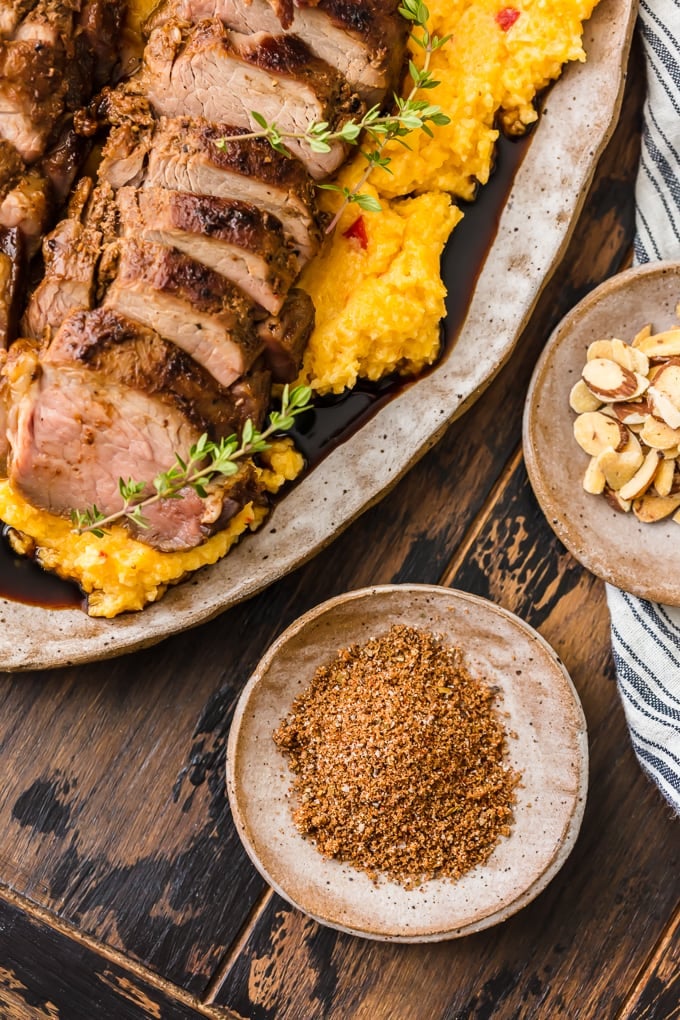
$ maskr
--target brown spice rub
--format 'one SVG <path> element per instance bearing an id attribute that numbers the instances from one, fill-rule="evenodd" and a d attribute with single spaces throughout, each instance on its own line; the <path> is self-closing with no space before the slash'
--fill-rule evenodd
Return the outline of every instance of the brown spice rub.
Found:
<path id="1" fill-rule="evenodd" d="M 515 787 L 520 778 L 505 761 L 505 733 L 493 709 L 493 690 L 468 674 L 461 650 L 445 646 L 430 633 L 397 624 L 386 634 L 339 652 L 337 658 L 317 670 L 307 690 L 295 700 L 290 713 L 274 733 L 275 742 L 289 757 L 289 765 L 295 776 L 292 786 L 294 824 L 324 855 L 338 858 L 377 878 L 380 872 L 410 888 L 432 877 L 457 879 L 472 867 L 486 862 L 501 835 L 509 835 Z"/>

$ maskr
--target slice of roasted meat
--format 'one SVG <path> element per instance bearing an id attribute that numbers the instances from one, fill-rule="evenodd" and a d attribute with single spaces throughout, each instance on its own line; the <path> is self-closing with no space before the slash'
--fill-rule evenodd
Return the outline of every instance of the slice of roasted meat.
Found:
<path id="1" fill-rule="evenodd" d="M 0 348 L 6 348 L 15 338 L 19 312 L 24 266 L 23 236 L 17 228 L 8 229 L 0 226 Z"/>
<path id="2" fill-rule="evenodd" d="M 123 188 L 117 194 L 123 235 L 172 246 L 214 270 L 235 284 L 254 301 L 274 315 L 280 310 L 296 275 L 296 260 L 291 250 L 287 248 L 280 221 L 249 203 L 154 188 L 143 189 Z"/>
<path id="3" fill-rule="evenodd" d="M 11 39 L 14 35 L 19 25 L 25 16 L 36 6 L 37 0 L 0 0 L 0 38 L 5 39 Z"/>
<path id="4" fill-rule="evenodd" d="M 279 220 L 298 257 L 298 267 L 303 265 L 318 251 L 322 235 L 313 184 L 301 163 L 274 151 L 265 139 L 238 139 L 245 130 L 226 124 L 212 124 L 203 118 L 161 118 L 156 128 L 137 129 L 128 123 L 114 127 L 104 148 L 100 174 L 115 188 L 126 186 L 164 187 L 170 190 L 250 203 Z M 233 141 L 222 143 L 225 137 L 235 137 Z"/>
<path id="5" fill-rule="evenodd" d="M 145 67 L 142 84 L 155 110 L 164 115 L 199 117 L 218 123 L 230 123 L 243 128 L 258 129 L 253 110 L 275 124 L 284 133 L 303 134 L 312 123 L 324 121 L 334 130 L 363 111 L 363 104 L 338 72 L 312 55 L 302 40 L 294 36 L 273 36 L 263 33 L 248 36 L 226 30 L 215 18 L 188 30 L 185 24 L 171 21 L 152 33 L 144 55 Z M 291 151 L 301 159 L 313 177 L 320 179 L 332 173 L 346 157 L 347 147 L 340 141 L 331 142 L 329 152 L 317 153 L 296 137 L 285 140 Z"/>
<path id="6" fill-rule="evenodd" d="M 31 255 L 39 248 L 41 236 L 53 213 L 53 206 L 51 188 L 48 180 L 36 165 L 29 168 L 13 180 L 0 194 L 0 224 L 7 228 L 17 227 L 21 232 L 25 240 L 28 254 Z"/>
<path id="7" fill-rule="evenodd" d="M 0 41 L 0 135 L 13 144 L 22 158 L 29 164 L 43 155 L 60 116 L 65 112 L 72 111 L 89 98 L 91 66 L 85 38 L 80 38 L 76 16 L 79 5 L 60 3 L 55 0 L 39 0 L 17 26 L 11 38 Z"/>
<path id="8" fill-rule="evenodd" d="M 46 0 L 6 2 L 0 0 L 0 226 L 19 227 L 25 239 L 28 257 L 37 250 L 43 233 L 66 198 L 90 145 L 72 127 L 73 113 L 90 99 L 92 93 L 118 60 L 121 23 L 126 0 Z"/>
<path id="9" fill-rule="evenodd" d="M 283 30 L 299 35 L 315 55 L 339 71 L 368 105 L 381 104 L 386 94 L 396 87 L 403 64 L 409 28 L 408 22 L 398 14 L 399 0 L 320 0 L 316 3 L 268 0 L 164 0 L 146 23 L 148 32 L 174 17 L 193 23 L 206 19 L 217 18 L 230 28 L 242 33 L 268 32 L 275 35 Z"/>
<path id="10" fill-rule="evenodd" d="M 248 419 L 259 429 L 264 419 L 269 398 L 269 372 L 261 368 L 252 370 L 229 388 L 219 385 L 213 377 L 177 346 L 162 339 L 157 333 L 107 308 L 77 312 L 69 316 L 42 356 L 43 362 L 80 364 L 101 373 L 108 380 L 140 390 L 181 411 L 201 433 L 206 432 L 212 440 L 218 440 L 241 430 Z"/>
<path id="11" fill-rule="evenodd" d="M 276 382 L 292 382 L 298 375 L 301 368 L 304 351 L 314 326 L 315 312 L 312 300 L 308 294 L 299 288 L 293 288 L 289 293 L 286 301 L 278 316 L 269 317 L 258 325 L 258 334 L 264 344 L 264 359 Z"/>
<path id="12" fill-rule="evenodd" d="M 253 318 L 253 306 L 236 287 L 219 274 L 173 249 L 157 244 L 128 240 L 123 242 L 118 273 L 106 296 L 105 306 L 149 327 L 187 352 L 224 386 L 229 386 L 250 367 L 262 349 L 262 341 L 257 335 Z"/>
<path id="13" fill-rule="evenodd" d="M 97 296 L 99 267 L 107 247 L 117 242 L 116 206 L 110 186 L 104 183 L 93 189 L 91 179 L 82 178 L 71 200 L 69 214 L 43 241 L 44 273 L 42 279 L 30 296 L 22 325 L 25 336 L 39 338 L 53 334 L 72 311 L 92 308 Z"/>
<path id="14" fill-rule="evenodd" d="M 184 459 L 201 434 L 181 408 L 151 393 L 112 379 L 77 360 L 41 361 L 30 341 L 18 341 L 10 351 L 5 369 L 4 387 L 8 408 L 8 476 L 13 487 L 35 506 L 61 516 L 96 505 L 105 516 L 121 509 L 120 479 L 150 480 L 145 494 L 153 495 L 152 479 L 175 463 L 178 452 Z M 163 499 L 144 509 L 147 528 L 126 522 L 135 537 L 165 552 L 193 548 L 222 526 L 248 502 L 262 500 L 256 474 L 250 463 L 244 463 L 236 475 L 208 485 L 203 498 L 188 485 L 181 490 L 181 499 Z"/>

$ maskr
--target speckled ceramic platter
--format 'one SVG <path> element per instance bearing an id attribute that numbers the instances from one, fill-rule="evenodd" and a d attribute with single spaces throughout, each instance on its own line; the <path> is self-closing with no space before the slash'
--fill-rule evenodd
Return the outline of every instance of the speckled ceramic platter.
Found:
<path id="1" fill-rule="evenodd" d="M 550 339 L 537 366 L 528 395 L 524 420 L 524 449 L 527 468 L 534 491 L 550 525 L 569 551 L 588 569 L 601 578 L 636 595 L 669 605 L 680 605 L 680 526 L 669 518 L 653 524 L 641 524 L 632 513 L 624 514 L 613 509 L 603 497 L 585 493 L 581 481 L 589 460 L 573 439 L 574 414 L 568 406 L 569 391 L 581 374 L 590 341 L 615 335 L 629 343 L 641 327 L 650 322 L 656 332 L 677 324 L 676 306 L 680 300 L 680 263 L 654 263 L 622 273 L 598 287 L 566 316 Z"/>
<path id="2" fill-rule="evenodd" d="M 349 440 L 337 448 L 281 502 L 269 523 L 216 566 L 205 569 L 139 614 L 123 616 L 109 622 L 90 618 L 76 610 L 51 611 L 0 600 L 0 670 L 41 668 L 89 661 L 137 649 L 205 621 L 260 590 L 311 557 L 364 510 L 380 498 L 482 392 L 510 354 L 546 282 L 560 258 L 598 160 L 617 118 L 634 16 L 634 0 L 602 0 L 584 31 L 588 62 L 570 66 L 550 94 L 548 114 L 541 119 L 519 171 L 476 286 L 469 310 L 452 352 L 429 374 L 384 407 Z M 339 477 L 353 478 L 348 492 L 336 484 Z"/>
<path id="3" fill-rule="evenodd" d="M 244 691 L 235 712 L 227 753 L 227 785 L 234 820 L 247 852 L 267 882 L 289 902 L 322 923 L 363 937 L 406 942 L 433 941 L 470 934 L 504 920 L 536 897 L 563 865 L 576 839 L 584 810 L 588 769 L 586 727 L 580 702 L 566 671 L 545 641 L 523 621 L 486 600 L 447 588 L 413 585 L 389 585 L 348 593 L 324 603 L 296 621 L 266 653 Z M 433 880 L 412 891 L 386 879 L 375 885 L 366 875 L 337 861 L 326 859 L 293 827 L 288 790 L 291 777 L 286 760 L 272 740 L 272 734 L 318 666 L 333 659 L 338 649 L 386 632 L 393 623 L 406 623 L 440 635 L 446 643 L 463 648 L 470 672 L 499 687 L 506 728 L 517 735 L 508 740 L 510 766 L 522 772 L 511 835 L 501 840 L 486 863 L 468 872 L 458 881 Z"/>

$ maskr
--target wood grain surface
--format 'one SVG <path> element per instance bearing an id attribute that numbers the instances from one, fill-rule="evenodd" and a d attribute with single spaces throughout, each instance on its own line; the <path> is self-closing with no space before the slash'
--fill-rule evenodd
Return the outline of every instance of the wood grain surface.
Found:
<path id="1" fill-rule="evenodd" d="M 0 751 L 4 767 L 0 806 L 0 1017 L 77 1020 L 240 1016 L 252 1020 L 366 1017 L 375 1020 L 482 1020 L 509 1017 L 669 1020 L 680 1015 L 678 972 L 680 938 L 677 823 L 634 759 L 613 678 L 604 588 L 574 562 L 554 537 L 530 492 L 520 453 L 522 407 L 533 364 L 553 325 L 582 295 L 625 263 L 632 234 L 632 188 L 638 153 L 642 78 L 635 52 L 619 128 L 601 161 L 581 221 L 558 274 L 544 295 L 512 360 L 480 401 L 376 508 L 371 509 L 315 561 L 215 621 L 148 651 L 91 666 L 4 677 L 0 693 Z M 588 719 L 591 761 L 590 792 L 581 836 L 564 870 L 536 901 L 500 927 L 459 941 L 423 947 L 364 942 L 320 927 L 276 898 L 252 868 L 234 832 L 224 791 L 224 749 L 233 708 L 247 677 L 269 642 L 302 611 L 341 591 L 387 581 L 441 582 L 486 596 L 519 614 L 551 641 L 573 677 Z"/>

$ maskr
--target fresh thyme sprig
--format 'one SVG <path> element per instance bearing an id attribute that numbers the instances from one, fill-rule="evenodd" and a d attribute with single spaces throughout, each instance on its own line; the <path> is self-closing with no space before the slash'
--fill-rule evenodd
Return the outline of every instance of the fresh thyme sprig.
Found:
<path id="1" fill-rule="evenodd" d="M 99 537 L 105 536 L 104 528 L 118 520 L 127 519 L 143 529 L 150 526 L 142 511 L 162 499 L 182 499 L 181 490 L 190 486 L 204 499 L 208 494 L 205 486 L 215 479 L 233 476 L 238 470 L 237 461 L 246 456 L 261 452 L 269 448 L 268 439 L 276 432 L 288 431 L 292 428 L 296 417 L 310 408 L 311 388 L 302 385 L 291 390 L 287 384 L 282 393 L 280 411 L 271 411 L 267 428 L 260 432 L 255 429 L 250 418 L 244 426 L 239 439 L 235 433 L 215 443 L 204 433 L 192 447 L 186 460 L 175 452 L 176 462 L 169 469 L 158 474 L 151 483 L 155 493 L 145 496 L 150 487 L 148 482 L 119 479 L 118 485 L 122 501 L 120 509 L 106 516 L 95 505 L 82 511 L 74 510 L 71 515 L 74 531 L 79 534 L 90 532 Z"/>
<path id="2" fill-rule="evenodd" d="M 286 155 L 291 155 L 285 141 L 299 140 L 308 146 L 311 151 L 322 154 L 330 151 L 332 142 L 337 140 L 357 146 L 362 135 L 368 136 L 374 147 L 360 150 L 367 164 L 358 182 L 351 188 L 332 184 L 319 184 L 319 188 L 339 192 L 343 197 L 343 202 L 327 228 L 327 233 L 332 232 L 347 205 L 353 203 L 365 211 L 381 211 L 380 203 L 372 196 L 360 191 L 373 171 L 378 167 L 390 173 L 390 158 L 383 154 L 388 142 L 396 140 L 405 147 L 410 148 L 403 139 L 414 130 L 422 130 L 432 138 L 431 125 L 444 126 L 451 120 L 439 107 L 425 99 L 416 99 L 417 92 L 436 88 L 440 83 L 434 79 L 430 66 L 432 54 L 447 42 L 451 36 L 439 37 L 428 30 L 429 11 L 423 0 L 404 0 L 398 12 L 420 30 L 420 34 L 411 33 L 411 40 L 424 51 L 423 67 L 419 69 L 413 61 L 409 60 L 409 73 L 413 84 L 407 97 L 394 96 L 395 105 L 393 113 L 382 114 L 379 104 L 368 110 L 360 120 L 348 121 L 337 130 L 331 130 L 328 121 L 311 122 L 303 132 L 284 132 L 274 122 L 269 123 L 262 114 L 255 111 L 251 113 L 260 130 L 234 136 L 226 136 L 216 143 L 223 150 L 228 142 L 250 138 L 266 138 L 273 149 Z"/>

